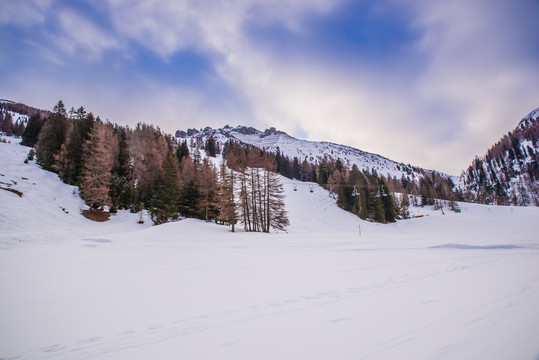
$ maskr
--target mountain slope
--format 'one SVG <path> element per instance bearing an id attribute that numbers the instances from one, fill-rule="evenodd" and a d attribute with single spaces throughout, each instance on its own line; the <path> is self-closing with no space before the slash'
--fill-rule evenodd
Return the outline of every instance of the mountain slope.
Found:
<path id="1" fill-rule="evenodd" d="M 416 207 L 423 217 L 388 225 L 366 223 L 336 207 L 326 191 L 316 186 L 312 194 L 307 184 L 284 179 L 285 200 L 291 223 L 288 233 L 231 233 L 227 227 L 192 219 L 152 227 L 136 225 L 137 217 L 125 212 L 114 216 L 108 223 L 93 223 L 79 215 L 81 201 L 73 187 L 63 184 L 56 175 L 23 162 L 28 148 L 0 142 L 0 180 L 23 192 L 23 197 L 0 189 L 0 358 L 35 359 L 172 359 L 184 354 L 191 359 L 309 359 L 398 358 L 405 354 L 410 358 L 503 359 L 532 359 L 538 352 L 536 335 L 539 331 L 539 247 L 536 237 L 538 208 L 516 208 L 463 204 L 460 215 Z"/>
<path id="2" fill-rule="evenodd" d="M 49 116 L 50 112 L 45 110 L 41 110 L 24 104 L 4 99 L 0 99 L 0 132 L 4 132 L 10 135 L 12 134 L 20 136 L 28 123 L 30 117 L 36 114 L 40 114 L 42 118 Z M 10 120 L 7 123 L 6 120 Z"/>
<path id="3" fill-rule="evenodd" d="M 144 225 L 137 224 L 139 214 L 132 214 L 127 211 L 121 211 L 109 221 L 105 223 L 96 223 L 87 219 L 81 215 L 81 210 L 88 208 L 80 197 L 78 188 L 63 183 L 56 174 L 43 170 L 31 160 L 28 164 L 24 164 L 29 148 L 18 144 L 15 140 L 8 143 L 0 143 L 0 248 L 11 248 L 20 246 L 27 242 L 34 243 L 54 243 L 68 240 L 74 237 L 91 236 L 136 230 L 150 226 L 151 222 L 147 217 Z"/>
<path id="4" fill-rule="evenodd" d="M 291 159 L 297 158 L 299 162 L 306 161 L 312 164 L 318 164 L 324 160 L 333 161 L 341 160 L 344 166 L 351 168 L 354 164 L 361 170 L 365 170 L 369 172 L 375 171 L 380 175 L 390 178 L 400 179 L 404 176 L 408 181 L 417 180 L 428 174 L 435 173 L 447 179 L 448 175 L 431 170 L 427 170 L 395 162 L 382 156 L 370 153 L 354 148 L 329 142 L 320 142 L 297 139 L 281 131 L 271 128 L 263 132 L 251 127 L 239 126 L 232 128 L 227 126 L 219 129 L 206 128 L 202 130 L 190 129 L 186 131 L 177 130 L 175 136 L 180 141 L 186 140 L 193 146 L 203 150 L 206 141 L 211 137 L 222 146 L 229 140 L 234 140 L 244 144 L 251 145 L 267 151 L 275 153 L 279 151 L 281 155 L 287 156 Z"/>
<path id="5" fill-rule="evenodd" d="M 514 130 L 503 137 L 500 141 L 490 148 L 484 157 L 475 159 L 472 164 L 462 175 L 460 179 L 460 184 L 467 193 L 467 197 L 483 203 L 489 203 L 539 206 L 539 107 L 522 119 Z"/>

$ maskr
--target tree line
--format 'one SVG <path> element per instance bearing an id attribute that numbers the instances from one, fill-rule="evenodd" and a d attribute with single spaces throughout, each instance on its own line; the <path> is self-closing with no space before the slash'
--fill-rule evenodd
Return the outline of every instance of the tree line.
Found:
<path id="1" fill-rule="evenodd" d="M 80 187 L 80 195 L 93 210 L 108 208 L 111 213 L 124 208 L 136 212 L 147 208 L 156 224 L 176 219 L 181 216 L 197 218 L 233 226 L 240 222 L 247 231 L 260 231 L 269 232 L 271 228 L 282 230 L 289 224 L 285 210 L 283 190 L 276 173 L 291 179 L 317 183 L 332 193 L 340 207 L 357 215 L 361 218 L 379 222 L 393 222 L 397 219 L 407 217 L 408 195 L 420 195 L 420 205 L 434 205 L 435 199 L 462 200 L 463 194 L 456 189 L 450 178 L 444 177 L 436 172 L 402 166 L 409 171 L 400 178 L 379 175 L 375 170 L 360 170 L 355 166 L 347 169 L 341 160 L 322 159 L 315 163 L 282 155 L 278 148 L 275 153 L 234 141 L 220 144 L 211 136 L 205 139 L 197 138 L 177 142 L 175 138 L 148 124 L 140 123 L 133 129 L 104 121 L 82 108 L 67 110 L 60 100 L 48 117 L 43 117 L 43 112 L 37 112 L 31 116 L 22 134 L 22 144 L 35 148 L 37 161 L 44 169 L 58 173 L 63 182 Z M 222 155 L 222 165 L 212 160 L 218 155 Z"/>
<path id="2" fill-rule="evenodd" d="M 103 121 L 81 107 L 67 111 L 63 102 L 59 101 L 49 116 L 44 118 L 38 113 L 31 117 L 22 135 L 22 144 L 35 148 L 37 162 L 43 169 L 57 173 L 64 182 L 79 187 L 81 197 L 94 212 L 106 209 L 113 213 L 120 209 L 128 209 L 135 213 L 147 208 L 155 224 L 159 224 L 176 219 L 182 216 L 202 219 L 232 226 L 233 231 L 237 223 L 242 223 L 246 231 L 268 232 L 272 229 L 284 230 L 288 224 L 279 177 L 274 173 L 276 166 L 274 157 L 262 151 L 228 142 L 221 151 L 212 140 L 206 144 L 206 156 L 202 156 L 197 149 L 190 148 L 185 141 L 178 144 L 174 138 L 151 125 L 140 123 L 133 129 Z M 215 157 L 217 152 L 222 152 L 222 163 L 217 167 Z"/>
<path id="3" fill-rule="evenodd" d="M 537 119 L 529 118 L 523 120 L 515 130 L 507 134 L 488 150 L 483 158 L 476 157 L 470 166 L 462 175 L 463 181 L 466 188 L 465 199 L 485 203 L 495 203 L 499 205 L 534 205 L 539 206 L 539 155 L 537 151 L 539 140 L 539 123 Z"/>

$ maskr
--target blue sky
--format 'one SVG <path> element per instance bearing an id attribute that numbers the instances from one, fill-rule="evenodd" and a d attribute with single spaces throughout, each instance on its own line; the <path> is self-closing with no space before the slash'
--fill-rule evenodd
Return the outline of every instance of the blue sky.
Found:
<path id="1" fill-rule="evenodd" d="M 474 156 L 481 155 L 504 134 L 513 129 L 520 118 L 539 105 L 539 0 L 494 1 L 480 0 L 429 1 L 425 0 L 316 0 L 274 1 L 108 0 L 67 1 L 57 0 L 0 0 L 0 97 L 50 109 L 60 98 L 69 106 L 82 106 L 103 118 L 124 125 L 134 125 L 140 121 L 155 124 L 168 133 L 180 129 L 243 124 L 263 129 L 274 126 L 300 138 L 337 142 L 386 156 L 394 160 L 456 174 L 469 165 Z"/>

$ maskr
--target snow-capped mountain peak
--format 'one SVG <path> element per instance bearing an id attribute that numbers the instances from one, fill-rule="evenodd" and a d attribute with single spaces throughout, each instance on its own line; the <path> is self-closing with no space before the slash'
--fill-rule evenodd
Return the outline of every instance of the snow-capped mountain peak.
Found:
<path id="1" fill-rule="evenodd" d="M 266 151 L 275 153 L 277 152 L 292 159 L 297 158 L 299 162 L 306 161 L 313 164 L 318 164 L 325 160 L 330 161 L 340 160 L 346 167 L 351 168 L 355 165 L 361 170 L 374 171 L 383 176 L 400 179 L 404 176 L 410 179 L 416 179 L 431 171 L 408 165 L 401 164 L 379 155 L 363 151 L 349 146 L 323 141 L 322 142 L 298 139 L 272 127 L 263 131 L 258 130 L 252 127 L 242 126 L 231 127 L 227 125 L 223 128 L 215 129 L 208 127 L 200 130 L 190 129 L 186 131 L 178 130 L 175 135 L 178 141 L 189 140 L 190 145 L 202 147 L 207 139 L 212 138 L 221 145 L 230 140 L 257 147 Z M 444 177 L 449 175 L 438 173 Z"/>

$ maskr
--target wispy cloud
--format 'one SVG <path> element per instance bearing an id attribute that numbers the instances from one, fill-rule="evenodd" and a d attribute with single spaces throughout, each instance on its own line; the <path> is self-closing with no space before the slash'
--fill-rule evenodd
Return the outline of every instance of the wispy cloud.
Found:
<path id="1" fill-rule="evenodd" d="M 9 0 L 0 0 L 0 24 L 15 24 L 21 26 L 28 27 L 42 24 L 45 20 L 47 11 L 50 9 L 54 2 L 54 0 L 19 0 L 15 1 Z"/>
<path id="2" fill-rule="evenodd" d="M 343 143 L 405 162 L 455 173 L 466 167 L 473 157 L 482 153 L 531 109 L 539 105 L 539 34 L 539 4 L 532 0 L 493 2 L 487 0 L 438 2 L 423 0 L 334 1 L 322 0 L 275 1 L 239 0 L 231 2 L 182 0 L 111 0 L 74 4 L 69 2 L 28 0 L 10 3 L 0 17 L 0 25 L 34 29 L 5 15 L 23 11 L 36 29 L 33 36 L 21 33 L 22 42 L 41 55 L 32 72 L 28 63 L 19 65 L 15 59 L 6 62 L 21 73 L 20 77 L 3 71 L 3 91 L 17 89 L 23 97 L 25 89 L 16 82 L 31 74 L 44 89 L 56 89 L 59 98 L 69 86 L 69 96 L 74 102 L 121 123 L 143 121 L 157 124 L 169 132 L 177 128 L 246 123 L 258 127 L 276 126 L 294 135 Z"/>
<path id="3" fill-rule="evenodd" d="M 82 60 L 86 59 L 94 61 L 101 60 L 105 51 L 118 50 L 122 47 L 119 40 L 116 35 L 103 30 L 86 18 L 71 10 L 67 9 L 58 13 L 58 21 L 61 27 L 60 33 L 55 33 L 50 35 L 53 39 L 50 40 L 58 48 L 66 54 L 70 56 L 75 56 Z"/>

